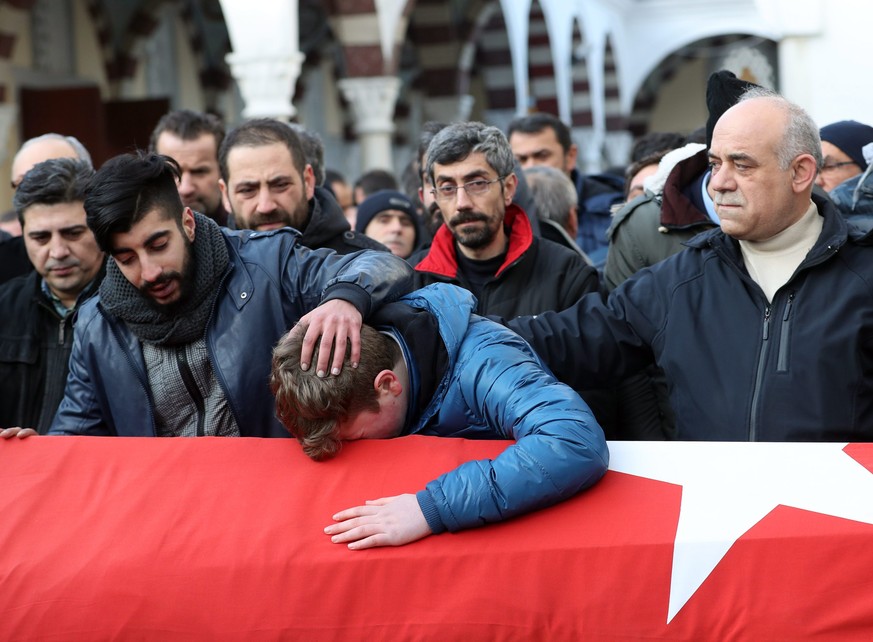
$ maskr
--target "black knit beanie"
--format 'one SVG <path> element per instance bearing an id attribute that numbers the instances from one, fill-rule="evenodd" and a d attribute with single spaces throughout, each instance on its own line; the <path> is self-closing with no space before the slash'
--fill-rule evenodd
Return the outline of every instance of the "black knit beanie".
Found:
<path id="1" fill-rule="evenodd" d="M 735 74 L 726 70 L 721 70 L 710 75 L 707 83 L 706 96 L 706 103 L 709 114 L 706 126 L 706 143 L 707 147 L 711 146 L 713 132 L 716 122 L 728 109 L 735 105 L 746 90 L 759 86 L 754 83 L 737 78 Z"/>

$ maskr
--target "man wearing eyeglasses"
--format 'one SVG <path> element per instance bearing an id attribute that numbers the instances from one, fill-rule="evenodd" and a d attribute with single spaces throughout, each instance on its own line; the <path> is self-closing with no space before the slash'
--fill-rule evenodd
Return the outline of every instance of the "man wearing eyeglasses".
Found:
<path id="1" fill-rule="evenodd" d="M 866 170 L 867 162 L 861 149 L 869 143 L 873 142 L 873 127 L 853 120 L 844 120 L 827 125 L 820 130 L 823 161 L 815 183 L 828 192 L 832 191 L 843 182 L 860 174 Z"/>
<path id="2" fill-rule="evenodd" d="M 584 294 L 600 290 L 597 273 L 580 255 L 564 247 L 533 235 L 530 223 L 522 208 L 512 202 L 519 181 L 514 172 L 514 158 L 507 139 L 499 129 L 475 122 L 450 124 L 435 135 L 427 148 L 425 171 L 445 224 L 436 231 L 430 250 L 415 267 L 417 288 L 439 282 L 456 284 L 469 290 L 478 298 L 476 313 L 498 315 L 506 318 L 568 308 Z"/>
<path id="3" fill-rule="evenodd" d="M 512 200 L 517 195 L 518 179 L 514 171 L 515 159 L 505 135 L 497 128 L 474 122 L 451 124 L 435 134 L 426 151 L 424 169 L 427 186 L 439 207 L 444 223 L 436 232 L 430 249 L 415 267 L 416 288 L 435 283 L 451 283 L 471 291 L 477 298 L 476 314 L 496 315 L 507 319 L 570 307 L 586 294 L 600 292 L 599 276 L 581 255 L 564 246 L 535 235 L 526 211 Z M 610 437 L 614 431 L 615 399 L 612 391 L 579 391 Z"/>

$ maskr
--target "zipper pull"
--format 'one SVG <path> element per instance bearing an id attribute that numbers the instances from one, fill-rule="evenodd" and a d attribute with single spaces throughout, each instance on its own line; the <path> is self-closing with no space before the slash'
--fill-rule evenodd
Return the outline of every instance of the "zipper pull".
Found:
<path id="1" fill-rule="evenodd" d="M 763 335 L 763 340 L 766 341 L 769 339 L 770 325 L 771 307 L 768 305 L 765 310 L 764 320 Z"/>
<path id="2" fill-rule="evenodd" d="M 787 322 L 789 318 L 794 297 L 795 297 L 795 293 L 793 290 L 789 295 L 784 314 L 783 318 L 783 322 Z"/>
<path id="3" fill-rule="evenodd" d="M 61 318 L 59 322 L 58 335 L 58 345 L 64 346 L 65 336 L 65 318 Z"/>

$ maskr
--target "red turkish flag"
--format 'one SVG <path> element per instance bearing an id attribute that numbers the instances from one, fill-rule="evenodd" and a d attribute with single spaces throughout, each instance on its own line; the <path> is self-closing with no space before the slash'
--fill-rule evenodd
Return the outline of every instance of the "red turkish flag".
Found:
<path id="1" fill-rule="evenodd" d="M 776 508 L 739 538 L 669 623 L 667 618 L 675 540 L 683 487 L 611 470 L 596 487 L 562 504 L 505 523 L 459 533 L 433 536 L 404 547 L 350 551 L 322 533 L 334 513 L 370 499 L 420 490 L 426 482 L 466 460 L 497 456 L 508 443 L 415 437 L 348 444 L 336 459 L 322 464 L 307 460 L 293 440 L 39 437 L 0 443 L 0 587 L 0 639 L 35 640 L 159 639 L 164 640 L 555 640 L 869 640 L 873 634 L 873 581 L 866 558 L 873 555 L 873 525 L 787 507 Z M 852 445 L 845 451 L 870 470 L 873 446 Z"/>

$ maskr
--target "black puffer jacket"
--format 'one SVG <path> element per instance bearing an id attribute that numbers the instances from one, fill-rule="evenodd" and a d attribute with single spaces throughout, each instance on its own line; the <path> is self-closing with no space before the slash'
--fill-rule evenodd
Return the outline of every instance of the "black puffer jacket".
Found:
<path id="1" fill-rule="evenodd" d="M 309 214 L 309 221 L 300 239 L 300 244 L 311 249 L 329 248 L 340 254 L 347 254 L 366 249 L 389 251 L 384 245 L 365 235 L 352 230 L 339 205 L 329 191 L 316 186 L 314 198 L 310 200 Z"/>

